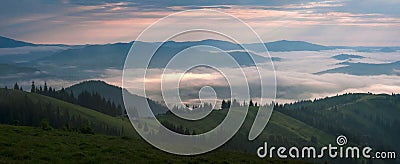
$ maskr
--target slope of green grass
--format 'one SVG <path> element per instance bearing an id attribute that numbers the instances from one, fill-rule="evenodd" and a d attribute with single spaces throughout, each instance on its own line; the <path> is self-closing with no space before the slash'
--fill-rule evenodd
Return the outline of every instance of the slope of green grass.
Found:
<path id="1" fill-rule="evenodd" d="M 274 111 L 265 129 L 255 141 L 248 141 L 248 135 L 258 110 L 253 107 L 251 107 L 248 112 L 246 118 L 238 132 L 228 143 L 226 147 L 231 149 L 249 151 L 255 150 L 256 147 L 263 144 L 266 140 L 267 142 L 277 146 L 284 145 L 324 145 L 335 142 L 335 137 L 320 130 L 310 126 L 298 120 L 277 111 Z M 161 121 L 165 121 L 177 125 L 182 125 L 186 128 L 194 130 L 198 133 L 204 133 L 216 127 L 225 117 L 228 111 L 226 108 L 225 110 L 212 111 L 206 118 L 196 121 L 191 121 L 180 119 L 173 115 L 161 115 L 156 118 Z M 311 143 L 311 138 L 313 137 L 317 138 L 317 143 Z"/>
<path id="2" fill-rule="evenodd" d="M 53 98 L 34 93 L 25 92 L 17 90 L 8 90 L 0 89 L 0 103 L 5 104 L 13 108 L 19 104 L 24 103 L 27 99 L 35 103 L 41 102 L 46 104 L 50 104 L 58 108 L 61 114 L 65 114 L 67 110 L 70 116 L 70 117 L 74 116 L 90 123 L 91 124 L 103 124 L 107 125 L 111 130 L 111 128 L 120 129 L 124 128 L 124 135 L 133 136 L 137 136 L 137 134 L 130 123 L 127 119 L 118 118 L 107 115 L 96 111 L 63 101 Z M 40 118 L 43 119 L 49 119 L 47 118 Z M 36 110 L 32 108 L 31 110 Z"/>
<path id="3" fill-rule="evenodd" d="M 58 131 L 60 130 L 43 131 L 42 129 L 29 127 L 2 125 L 0 123 L 0 163 L 305 163 L 301 161 L 274 159 L 261 159 L 256 156 L 256 153 L 249 154 L 219 150 L 214 151 L 202 155 L 192 156 L 182 156 L 169 154 L 155 148 L 148 144 L 143 140 L 117 136 L 95 135 L 82 134 L 74 132 Z"/>
<path id="4" fill-rule="evenodd" d="M 296 119 L 281 113 L 277 111 L 275 111 L 272 115 L 270 121 L 267 125 L 266 131 L 261 134 L 273 134 L 278 132 L 270 128 L 270 126 L 274 125 L 279 127 L 283 129 L 283 130 L 287 132 L 286 136 L 294 136 L 300 138 L 305 141 L 310 141 L 312 136 L 316 137 L 318 140 L 318 144 L 321 145 L 326 145 L 334 142 L 336 137 L 326 133 L 320 130 L 306 124 Z"/>

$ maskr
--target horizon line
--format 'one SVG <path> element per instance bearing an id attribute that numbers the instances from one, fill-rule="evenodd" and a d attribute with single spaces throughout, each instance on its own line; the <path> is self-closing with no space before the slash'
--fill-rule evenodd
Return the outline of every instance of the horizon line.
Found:
<path id="1" fill-rule="evenodd" d="M 11 40 L 23 42 L 40 46 L 52 46 L 56 45 L 73 46 L 78 46 L 97 45 L 118 44 L 128 44 L 133 42 L 154 43 L 160 43 L 156 41 L 142 41 L 138 40 L 126 41 L 117 41 L 113 42 L 97 43 L 92 43 L 76 44 L 62 43 L 58 42 L 52 43 L 51 42 L 43 43 L 34 42 L 21 39 L 18 39 L 2 35 L 0 35 L 0 37 L 6 38 Z M 400 45 L 392 46 L 394 45 L 386 46 L 381 45 L 375 46 L 355 45 L 348 46 L 344 45 L 326 45 L 308 41 L 304 40 L 296 40 L 282 39 L 278 39 L 280 40 L 263 41 L 264 44 L 283 41 L 292 42 L 304 42 L 321 46 L 332 47 L 400 47 Z M 219 41 L 228 42 L 234 44 L 238 44 L 227 40 L 211 39 L 200 39 L 198 40 L 190 40 L 182 41 L 170 40 L 165 42 L 169 42 L 183 43 L 192 42 L 198 42 L 211 40 L 214 41 Z M 257 43 L 243 43 L 247 45 L 252 44 L 259 44 Z"/>

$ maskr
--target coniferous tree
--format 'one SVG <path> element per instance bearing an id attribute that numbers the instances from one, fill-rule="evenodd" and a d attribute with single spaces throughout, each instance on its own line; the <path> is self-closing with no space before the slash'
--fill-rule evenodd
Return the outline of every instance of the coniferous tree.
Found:
<path id="1" fill-rule="evenodd" d="M 254 104 L 251 98 L 249 104 L 250 107 L 254 106 Z"/>
<path id="2" fill-rule="evenodd" d="M 36 92 L 36 88 L 34 82 L 35 81 L 32 81 L 31 90 L 32 93 L 35 93 Z"/>
<path id="3" fill-rule="evenodd" d="M 14 90 L 19 90 L 19 85 L 18 87 L 17 81 L 14 85 Z"/>
<path id="4" fill-rule="evenodd" d="M 45 82 L 44 86 L 43 90 L 44 88 L 43 92 L 46 94 L 48 91 L 47 82 Z"/>
<path id="5" fill-rule="evenodd" d="M 221 107 L 221 109 L 226 109 L 227 104 L 225 100 L 222 100 Z"/>

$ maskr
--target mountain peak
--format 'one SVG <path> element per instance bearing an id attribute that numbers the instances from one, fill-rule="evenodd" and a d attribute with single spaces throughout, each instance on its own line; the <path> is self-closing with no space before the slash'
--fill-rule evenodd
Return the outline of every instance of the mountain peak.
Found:
<path id="1" fill-rule="evenodd" d="M 267 42 L 270 43 L 300 43 L 309 44 L 313 44 L 315 43 L 310 43 L 305 41 L 291 40 L 276 40 L 278 41 Z"/>
<path id="2" fill-rule="evenodd" d="M 280 41 L 269 42 L 265 44 L 267 47 L 269 51 L 317 51 L 334 49 L 334 48 L 326 46 L 316 44 L 303 41 L 296 41 L 282 40 L 278 40 Z"/>

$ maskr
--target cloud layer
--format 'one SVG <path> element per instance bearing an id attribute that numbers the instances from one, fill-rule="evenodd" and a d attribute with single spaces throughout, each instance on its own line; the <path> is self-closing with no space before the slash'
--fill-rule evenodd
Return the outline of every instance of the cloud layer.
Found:
<path id="1" fill-rule="evenodd" d="M 319 98 L 323 97 L 352 92 L 360 92 L 385 93 L 389 94 L 394 93 L 400 93 L 400 76 L 392 75 L 360 76 L 337 73 L 317 75 L 313 73 L 334 68 L 339 66 L 337 64 L 344 61 L 332 59 L 332 56 L 344 53 L 358 55 L 365 57 L 361 59 L 354 59 L 350 62 L 379 63 L 394 62 L 400 60 L 400 56 L 399 52 L 386 53 L 370 52 L 357 52 L 350 50 L 330 50 L 317 52 L 313 51 L 287 52 L 274 52 L 270 55 L 282 58 L 282 60 L 274 63 L 276 68 L 277 84 L 277 101 L 282 102 L 291 102 L 299 100 Z M 199 68 L 192 71 L 184 75 L 180 82 L 179 86 L 185 102 L 194 102 L 198 97 L 198 91 L 205 86 L 210 86 L 214 88 L 219 98 L 226 98 L 230 97 L 229 85 L 223 75 L 214 70 L 203 69 Z M 150 69 L 146 85 L 147 95 L 162 102 L 160 90 L 163 69 Z M 121 75 L 119 70 L 108 70 L 106 73 L 106 81 L 113 82 L 119 81 Z M 241 78 L 240 68 L 221 68 L 222 72 L 230 75 L 230 78 L 235 79 Z M 169 75 L 164 75 L 164 81 L 166 86 L 175 86 L 168 83 L 175 81 L 172 79 L 179 78 L 181 74 L 171 74 Z M 134 92 L 135 88 L 142 88 L 142 86 L 138 86 L 140 79 L 133 79 L 125 87 L 130 88 Z M 254 85 L 257 80 L 257 75 L 247 70 L 248 75 L 247 79 L 250 85 Z M 270 70 L 265 70 L 262 76 L 266 77 L 274 75 Z M 250 90 L 253 92 L 253 98 L 257 98 L 257 89 Z M 126 72 L 139 72 L 144 70 L 133 69 Z M 243 84 L 237 84 L 234 80 L 230 85 L 241 85 L 246 88 Z M 240 95 L 234 95 L 235 98 L 241 99 Z M 176 77 L 171 79 L 167 77 Z M 173 87 L 164 87 L 171 89 Z M 251 68 L 243 68 L 245 70 Z"/>
<path id="2" fill-rule="evenodd" d="M 75 44 L 94 43 L 127 42 L 135 39 L 142 30 L 159 19 L 172 13 L 188 9 L 212 9 L 222 11 L 233 15 L 243 20 L 256 30 L 263 40 L 267 41 L 284 39 L 295 40 L 303 40 L 330 45 L 361 45 L 365 46 L 376 45 L 400 45 L 399 34 L 400 18 L 400 2 L 395 0 L 385 0 L 381 1 L 369 0 L 365 1 L 353 0 L 312 0 L 296 1 L 292 0 L 286 1 L 275 0 L 269 1 L 228 1 L 224 0 L 202 1 L 146 1 L 146 0 L 118 2 L 111 0 L 93 2 L 78 0 L 53 1 L 49 0 L 31 1 L 26 0 L 20 1 L 7 0 L 0 3 L 0 34 L 18 39 L 41 43 L 62 43 Z M 207 22 L 197 22 L 201 24 L 207 24 Z M 226 29 L 231 25 L 226 24 Z"/>

